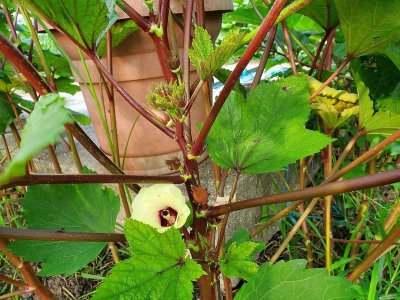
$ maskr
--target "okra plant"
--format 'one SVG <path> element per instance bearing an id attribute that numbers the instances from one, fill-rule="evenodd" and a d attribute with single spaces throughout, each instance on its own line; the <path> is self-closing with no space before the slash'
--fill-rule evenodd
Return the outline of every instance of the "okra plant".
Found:
<path id="1" fill-rule="evenodd" d="M 6 298 L 33 292 L 39 299 L 55 299 L 54 295 L 40 279 L 45 276 L 77 274 L 108 246 L 115 264 L 93 294 L 93 299 L 261 299 L 374 299 L 378 277 L 391 282 L 384 294 L 399 296 L 399 249 L 396 243 L 400 237 L 399 164 L 400 112 L 400 6 L 397 0 L 249 0 L 234 0 L 235 10 L 226 14 L 222 37 L 215 45 L 205 27 L 204 0 L 182 0 L 183 14 L 179 16 L 170 11 L 170 0 L 142 1 L 149 9 L 149 16 L 142 16 L 124 0 L 1 0 L 0 22 L 0 130 L 4 144 L 6 165 L 0 176 L 2 216 L 0 220 L 0 249 L 5 260 L 19 272 L 20 279 L 0 274 Z M 81 129 L 88 119 L 66 108 L 62 92 L 75 92 L 69 67 L 78 72 L 47 29 L 48 25 L 66 36 L 97 68 L 111 101 L 117 92 L 144 118 L 180 146 L 181 156 L 166 163 L 177 172 L 173 175 L 147 176 L 126 175 L 114 152 L 111 160 Z M 141 104 L 114 78 L 111 65 L 105 65 L 102 57 L 111 57 L 112 48 L 138 29 L 152 38 L 165 79 L 154 86 L 145 106 Z M 295 165 L 297 182 L 289 191 L 248 199 L 237 199 L 238 181 L 246 174 L 265 174 L 284 170 Z M 225 233 L 232 213 L 253 207 L 275 207 L 274 215 L 262 218 L 253 228 L 242 229 L 229 238 Z M 274 223 L 290 217 L 293 221 L 274 254 L 264 260 L 256 258 L 270 248 L 256 237 Z M 61 174 L 54 145 L 64 133 L 80 174 Z M 350 194 L 358 201 L 345 227 L 351 233 L 341 240 L 337 233 L 333 208 L 340 207 Z M 200 177 L 199 159 L 206 151 L 214 165 L 216 195 L 211 196 Z M 198 99 L 203 99 L 208 115 L 195 138 L 190 135 L 190 111 Z M 110 173 L 98 175 L 83 166 L 76 148 L 77 141 Z M 50 152 L 56 173 L 51 175 L 37 173 L 33 159 L 43 149 Z M 388 208 L 374 232 L 366 230 L 366 220 L 373 210 L 372 200 Z M 240 84 L 240 77 L 252 59 L 260 61 L 250 86 Z M 296 240 L 306 259 L 283 260 L 281 254 Z M 287 64 L 291 67 L 273 78 L 261 80 L 263 72 L 278 64 Z M 171 34 L 171 22 L 183 31 L 183 56 L 175 48 L 177 35 Z M 107 133 L 111 150 L 115 144 L 115 111 Z M 217 98 L 210 92 L 214 75 L 224 84 Z M 10 149 L 3 135 L 13 131 L 18 149 Z M 115 229 L 121 202 L 124 214 L 123 231 Z M 385 185 L 395 198 L 385 204 L 380 192 Z M 198 79 L 193 84 L 189 80 L 190 65 L 197 71 Z M 118 22 L 117 8 L 129 16 L 130 21 Z M 386 256 L 393 258 L 382 269 L 374 266 Z M 228 178 L 233 181 L 228 195 L 223 197 Z M 233 60 L 236 66 L 229 72 L 222 67 Z M 118 184 L 118 194 L 104 184 Z M 28 93 L 34 101 L 23 100 L 21 92 Z M 21 113 L 29 113 L 26 123 L 21 121 Z M 320 212 L 322 217 L 317 221 L 309 216 Z M 48 32 L 38 34 L 38 24 Z M 232 283 L 232 278 L 241 282 L 237 288 Z M 344 241 L 347 246 L 343 249 L 336 245 Z M 316 249 L 315 238 L 322 246 Z"/>

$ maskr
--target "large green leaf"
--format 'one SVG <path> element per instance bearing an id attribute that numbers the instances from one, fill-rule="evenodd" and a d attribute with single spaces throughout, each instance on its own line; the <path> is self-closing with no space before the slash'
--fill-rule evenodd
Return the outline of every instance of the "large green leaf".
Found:
<path id="1" fill-rule="evenodd" d="M 353 69 L 353 72 L 356 83 L 359 96 L 359 127 L 364 129 L 367 134 L 389 135 L 397 131 L 400 127 L 400 115 L 388 110 L 374 112 L 373 103 L 369 95 L 369 90 L 365 84 L 362 80 L 360 75 L 357 71 L 357 69 Z"/>
<path id="2" fill-rule="evenodd" d="M 321 133 L 305 129 L 305 125 L 310 112 L 308 101 L 309 95 L 307 89 L 305 76 L 293 76 L 275 82 L 261 84 L 252 92 L 247 100 L 243 99 L 238 93 L 231 93 L 216 120 L 207 139 L 207 147 L 212 160 L 222 167 L 249 173 L 266 173 L 280 170 L 299 159 L 315 153 L 326 146 L 332 140 Z"/>
<path id="3" fill-rule="evenodd" d="M 229 59 L 236 50 L 243 38 L 245 34 L 234 31 L 229 32 L 225 37 L 219 46 L 214 49 L 209 33 L 204 29 L 200 27 L 196 27 L 193 42 L 193 48 L 188 50 L 188 55 L 200 78 L 203 80 L 210 76 L 217 70 L 221 68 Z"/>
<path id="4" fill-rule="evenodd" d="M 226 276 L 230 278 L 234 276 L 242 278 L 246 280 L 252 279 L 258 270 L 258 265 L 253 261 L 252 256 L 258 244 L 254 242 L 250 241 L 249 242 L 245 242 L 238 245 L 235 243 L 231 244 L 227 252 L 221 258 L 219 263 L 222 273 Z"/>
<path id="5" fill-rule="evenodd" d="M 339 24 L 338 12 L 334 4 L 333 0 L 314 0 L 310 2 L 310 3 L 298 11 L 302 14 L 311 18 L 323 28 L 327 31 L 331 30 Z"/>
<path id="6" fill-rule="evenodd" d="M 347 54 L 354 57 L 364 55 L 383 52 L 390 43 L 400 40 L 400 6 L 398 0 L 334 0 L 339 13 L 339 17 L 345 38 Z"/>
<path id="7" fill-rule="evenodd" d="M 112 46 L 115 47 L 119 45 L 121 43 L 130 35 L 139 29 L 138 25 L 131 20 L 124 20 L 126 21 L 121 21 L 113 25 L 111 29 L 112 41 Z M 97 53 L 100 57 L 101 56 L 106 52 L 106 40 L 107 39 L 103 38 L 98 48 Z"/>
<path id="8" fill-rule="evenodd" d="M 28 9 L 38 17 L 50 24 L 54 24 L 58 26 L 71 36 L 85 48 L 94 49 L 97 47 L 104 36 L 119 17 L 115 10 L 115 0 L 71 0 L 67 1 L 59 0 L 49 0 L 45 1 L 39 0 L 16 0 L 15 2 Z"/>
<path id="9" fill-rule="evenodd" d="M 10 104 L 7 99 L 5 94 L 4 94 L 0 92 L 0 134 L 4 134 L 7 127 L 15 118 L 15 115 Z"/>
<path id="10" fill-rule="evenodd" d="M 104 187 L 98 184 L 82 184 L 80 185 L 45 185 L 31 186 L 23 200 L 24 215 L 28 228 L 56 231 L 89 232 L 114 232 L 117 215 L 119 211 L 119 200 L 112 189 Z M 38 275 L 45 276 L 63 274 L 67 276 L 73 274 L 88 263 L 94 260 L 107 244 L 100 242 L 63 242 L 41 241 L 14 241 L 9 248 L 16 254 L 30 261 L 42 262 L 42 268 Z"/>
<path id="11" fill-rule="evenodd" d="M 172 228 L 161 234 L 156 229 L 135 220 L 128 220 L 125 227 L 126 238 L 130 244 L 130 248 L 133 258 L 121 262 L 115 266 L 111 272 L 111 275 L 106 278 L 93 297 L 94 300 L 103 299 L 183 299 L 192 299 L 193 295 L 193 286 L 192 282 L 204 274 L 201 266 L 188 257 L 186 247 L 180 233 L 177 229 Z"/>
<path id="12" fill-rule="evenodd" d="M 306 260 L 293 260 L 288 262 L 280 261 L 271 267 L 268 263 L 263 264 L 254 278 L 241 288 L 235 298 L 235 300 L 251 299 L 252 300 L 285 300 L 289 299 L 294 300 L 352 300 L 358 296 L 356 290 L 352 288 L 352 283 L 343 278 L 339 277 L 329 276 L 326 269 L 306 269 Z"/>
<path id="13" fill-rule="evenodd" d="M 68 111 L 64 106 L 64 99 L 57 94 L 48 94 L 48 95 L 41 97 L 39 102 L 35 106 L 34 110 L 29 117 L 27 123 L 22 132 L 22 136 L 20 148 L 16 156 L 15 156 L 5 172 L 0 178 L 0 183 L 7 182 L 12 176 L 20 176 L 25 174 L 25 166 L 29 159 L 41 151 L 46 146 L 55 142 L 64 129 L 64 124 L 73 122 L 73 121 Z"/>
<path id="14" fill-rule="evenodd" d="M 369 56 L 363 56 L 359 58 L 353 59 L 351 63 L 351 69 L 356 70 L 362 80 L 369 89 L 370 91 L 370 97 L 374 100 L 381 99 L 390 96 L 396 87 L 400 82 L 400 71 L 395 65 L 387 56 L 383 55 L 373 55 Z"/>

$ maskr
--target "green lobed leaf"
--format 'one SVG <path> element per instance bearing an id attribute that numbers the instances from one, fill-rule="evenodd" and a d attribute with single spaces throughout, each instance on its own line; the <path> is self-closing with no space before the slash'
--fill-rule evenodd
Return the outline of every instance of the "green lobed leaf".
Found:
<path id="1" fill-rule="evenodd" d="M 115 10 L 115 0 L 71 0 L 67 1 L 59 0 L 49 0 L 45 1 L 39 0 L 16 0 L 15 2 L 29 10 L 41 19 L 53 25 L 54 24 L 60 27 L 77 41 L 81 45 L 86 48 L 95 49 L 107 32 L 116 21 L 118 19 L 118 15 Z"/>
<path id="2" fill-rule="evenodd" d="M 187 249 L 179 231 L 175 228 L 171 228 L 164 233 L 159 233 L 155 228 L 137 221 L 130 219 L 125 226 L 125 234 L 129 243 L 133 258 L 121 262 L 115 266 L 111 272 L 111 275 L 106 278 L 93 297 L 94 300 L 103 299 L 186 299 L 192 299 L 193 295 L 193 286 L 192 282 L 204 274 L 201 266 L 187 256 Z"/>
<path id="3" fill-rule="evenodd" d="M 224 248 L 224 252 L 228 252 L 229 247 L 234 243 L 238 244 L 239 245 L 246 242 L 250 242 L 251 240 L 250 235 L 247 229 L 243 228 L 241 228 L 241 229 L 235 232 L 229 240 L 225 243 Z M 257 245 L 254 250 L 251 254 L 251 256 L 256 253 L 258 253 L 266 249 L 266 245 L 265 243 L 261 241 L 256 241 Z"/>
<path id="4" fill-rule="evenodd" d="M 306 269 L 306 260 L 292 260 L 287 262 L 280 261 L 271 266 L 267 263 L 263 264 L 259 269 L 255 277 L 243 286 L 236 295 L 235 300 L 242 300 L 246 299 L 257 300 L 261 299 L 266 300 L 285 300 L 289 299 L 294 300 L 352 300 L 358 297 L 358 292 L 352 288 L 353 284 L 345 279 L 340 277 L 330 276 L 326 269 Z"/>
<path id="5" fill-rule="evenodd" d="M 383 52 L 390 43 L 400 40 L 400 6 L 398 0 L 334 0 L 339 14 L 340 21 L 346 42 L 347 54 L 354 57 L 358 56 Z"/>
<path id="6" fill-rule="evenodd" d="M 114 232 L 117 215 L 119 211 L 119 199 L 111 188 L 106 188 L 99 184 L 78 184 L 74 185 L 44 185 L 30 186 L 22 202 L 24 210 L 23 212 L 28 228 L 55 231 L 89 232 Z M 107 244 L 102 242 L 65 242 L 20 240 L 12 243 L 9 247 L 16 255 L 23 257 L 28 261 L 42 262 L 42 268 L 38 275 L 45 276 L 64 274 L 68 276 L 74 273 L 97 257 Z"/>
<path id="7" fill-rule="evenodd" d="M 257 243 L 250 241 L 241 243 L 239 245 L 235 243 L 231 244 L 227 252 L 221 258 L 219 262 L 220 267 L 222 273 L 226 276 L 230 278 L 234 276 L 242 278 L 246 280 L 251 280 L 258 271 L 258 265 L 252 259 L 252 255 L 258 245 Z"/>
<path id="8" fill-rule="evenodd" d="M 379 111 L 375 113 L 373 107 L 373 102 L 369 95 L 369 90 L 361 79 L 361 77 L 357 69 L 353 69 L 353 75 L 355 79 L 358 93 L 359 95 L 359 104 L 360 108 L 359 113 L 359 127 L 364 129 L 367 134 L 390 135 L 396 131 L 400 128 L 400 114 L 397 114 L 391 111 Z"/>
<path id="9" fill-rule="evenodd" d="M 25 174 L 25 166 L 29 159 L 41 151 L 46 146 L 55 142 L 64 129 L 64 124 L 74 122 L 64 105 L 64 99 L 57 94 L 48 94 L 48 95 L 41 97 L 39 102 L 35 106 L 34 110 L 29 117 L 25 126 L 22 132 L 20 149 L 4 173 L 0 178 L 0 183 L 6 182 L 12 177 L 17 176 L 21 176 Z"/>
<path id="10" fill-rule="evenodd" d="M 315 153 L 326 146 L 332 140 L 321 133 L 305 129 L 305 124 L 310 113 L 308 102 L 309 95 L 307 89 L 305 76 L 291 76 L 291 77 L 273 82 L 260 84 L 249 96 L 246 100 L 236 93 L 231 93 L 215 122 L 206 141 L 209 153 L 212 160 L 222 167 L 237 170 L 246 173 L 266 173 L 280 170 L 299 159 Z"/>
<path id="11" fill-rule="evenodd" d="M 73 95 L 80 91 L 80 86 L 75 84 L 75 80 L 73 78 L 65 77 L 60 77 L 56 79 L 55 78 L 55 82 L 57 89 L 58 92 L 64 92 Z"/>
<path id="12" fill-rule="evenodd" d="M 327 31 L 331 30 L 339 24 L 338 13 L 333 0 L 313 0 L 297 12 L 300 13 L 312 19 L 323 28 Z"/>
<path id="13" fill-rule="evenodd" d="M 357 71 L 361 79 L 369 89 L 369 94 L 371 99 L 375 100 L 387 97 L 389 97 L 400 82 L 400 71 L 388 57 L 384 55 L 372 55 L 368 56 L 363 56 L 359 58 L 353 59 L 350 65 L 352 69 Z"/>
<path id="14" fill-rule="evenodd" d="M 210 76 L 217 70 L 221 68 L 229 59 L 236 50 L 245 35 L 245 34 L 234 31 L 229 32 L 218 47 L 214 49 L 209 33 L 203 28 L 196 26 L 192 44 L 193 48 L 188 50 L 188 55 L 200 78 L 203 80 Z"/>

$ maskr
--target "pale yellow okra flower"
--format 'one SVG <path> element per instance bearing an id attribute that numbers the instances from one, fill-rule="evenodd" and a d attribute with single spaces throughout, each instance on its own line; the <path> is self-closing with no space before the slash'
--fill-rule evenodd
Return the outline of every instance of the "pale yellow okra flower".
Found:
<path id="1" fill-rule="evenodd" d="M 133 201 L 132 206 L 132 214 L 131 218 L 154 227 L 160 232 L 164 232 L 173 226 L 175 228 L 181 228 L 185 223 L 190 214 L 190 210 L 182 193 L 181 190 L 174 185 L 170 184 L 156 184 L 149 187 L 143 187 Z"/>

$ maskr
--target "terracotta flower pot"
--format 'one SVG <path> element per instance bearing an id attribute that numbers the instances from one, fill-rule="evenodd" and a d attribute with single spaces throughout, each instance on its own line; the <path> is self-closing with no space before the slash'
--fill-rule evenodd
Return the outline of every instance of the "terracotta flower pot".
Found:
<path id="1" fill-rule="evenodd" d="M 115 92 L 116 117 L 120 156 L 124 156 L 124 151 L 128 142 L 124 169 L 128 174 L 143 175 L 157 175 L 171 173 L 166 165 L 165 161 L 179 155 L 180 152 L 176 142 L 167 137 L 160 131 L 142 117 L 138 119 L 138 114 L 119 94 Z M 163 74 L 151 39 L 145 32 L 137 31 L 130 36 L 122 43 L 113 49 L 113 75 L 125 90 L 131 94 L 134 99 L 142 105 L 146 104 L 146 97 L 150 93 L 152 85 L 157 82 L 163 81 Z M 217 1 L 205 0 L 206 14 L 206 27 L 215 41 L 221 26 L 222 12 L 233 8 L 231 0 L 223 0 Z M 92 96 L 79 77 L 74 75 L 76 80 L 80 85 L 101 148 L 110 156 L 111 152 L 99 117 Z M 85 58 L 96 91 L 100 101 L 104 99 L 101 104 L 102 108 L 106 113 L 108 124 L 110 123 L 107 94 L 102 86 L 98 72 L 93 62 L 89 59 Z M 60 34 L 55 35 L 64 48 L 81 74 L 85 74 L 84 68 L 75 46 L 64 36 Z M 192 134 L 194 138 L 198 135 L 196 124 L 203 122 L 205 118 L 204 105 L 200 95 L 192 109 L 191 117 L 192 123 Z M 143 15 L 148 14 L 147 9 L 142 0 L 132 0 L 127 2 Z M 174 13 L 182 13 L 182 1 L 171 1 L 171 8 Z M 183 43 L 183 31 L 176 29 L 178 45 L 182 51 Z M 196 81 L 196 74 L 191 72 L 191 81 Z M 129 134 L 137 118 L 130 139 Z M 121 12 L 122 18 L 127 17 Z"/>

